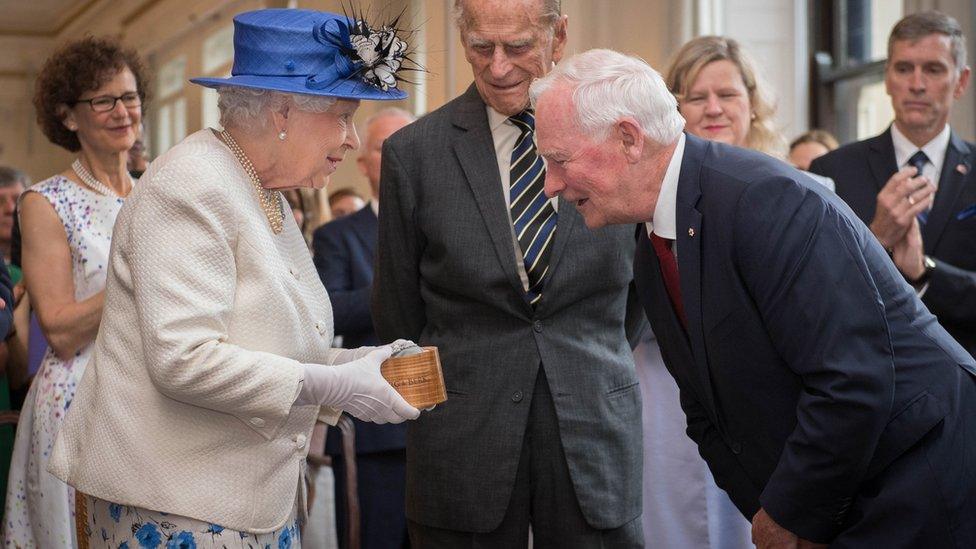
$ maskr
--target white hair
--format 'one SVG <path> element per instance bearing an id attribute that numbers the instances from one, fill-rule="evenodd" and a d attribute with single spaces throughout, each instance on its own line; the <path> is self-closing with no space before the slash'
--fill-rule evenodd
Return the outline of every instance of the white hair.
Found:
<path id="1" fill-rule="evenodd" d="M 269 121 L 265 110 L 273 111 L 281 108 L 290 101 L 300 110 L 315 113 L 327 112 L 338 100 L 334 97 L 307 95 L 233 86 L 221 86 L 218 90 L 218 106 L 221 126 L 228 127 L 264 129 Z"/>
<path id="2" fill-rule="evenodd" d="M 363 136 L 362 143 L 368 142 L 369 136 L 369 128 L 372 123 L 377 120 L 389 117 L 394 118 L 401 118 L 406 120 L 411 123 L 416 120 L 416 116 L 407 110 L 397 107 L 386 107 L 369 116 L 362 124 L 359 134 Z"/>
<path id="3" fill-rule="evenodd" d="M 574 56 L 557 65 L 548 75 L 533 82 L 528 93 L 533 106 L 544 93 L 557 83 L 571 85 L 578 126 L 595 141 L 601 141 L 607 137 L 614 124 L 622 118 L 631 117 L 637 120 L 644 134 L 658 144 L 669 144 L 677 140 L 686 122 L 678 111 L 677 102 L 666 86 L 661 76 L 642 59 L 607 49 L 592 49 Z"/>

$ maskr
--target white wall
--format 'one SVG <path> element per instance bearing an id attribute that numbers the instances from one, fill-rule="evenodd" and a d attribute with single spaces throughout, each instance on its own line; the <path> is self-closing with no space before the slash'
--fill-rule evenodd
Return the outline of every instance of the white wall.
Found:
<path id="1" fill-rule="evenodd" d="M 775 91 L 778 102 L 777 125 L 785 137 L 790 140 L 808 129 L 809 111 L 809 60 L 807 26 L 807 0 L 712 0 L 709 7 L 713 13 L 720 13 L 718 21 L 725 28 L 713 29 L 711 33 L 724 34 L 737 40 L 749 51 L 758 62 L 771 89 Z"/>

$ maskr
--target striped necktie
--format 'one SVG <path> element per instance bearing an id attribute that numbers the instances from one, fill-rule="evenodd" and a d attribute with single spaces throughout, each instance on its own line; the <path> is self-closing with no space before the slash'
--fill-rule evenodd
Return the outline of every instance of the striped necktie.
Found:
<path id="1" fill-rule="evenodd" d="M 515 232 L 523 257 L 529 285 L 528 296 L 531 304 L 535 306 L 541 298 L 548 267 L 552 241 L 557 221 L 557 214 L 544 193 L 545 167 L 543 160 L 537 153 L 534 138 L 534 115 L 530 109 L 508 118 L 521 131 L 512 153 L 510 168 L 510 210 Z"/>
<path id="2" fill-rule="evenodd" d="M 925 166 L 929 161 L 929 159 L 926 154 L 921 150 L 919 150 L 910 157 L 908 161 L 908 165 L 915 167 L 917 171 L 916 177 L 921 176 L 923 172 L 922 171 Z M 923 211 L 916 215 L 921 225 L 925 225 L 928 217 L 929 211 Z"/>

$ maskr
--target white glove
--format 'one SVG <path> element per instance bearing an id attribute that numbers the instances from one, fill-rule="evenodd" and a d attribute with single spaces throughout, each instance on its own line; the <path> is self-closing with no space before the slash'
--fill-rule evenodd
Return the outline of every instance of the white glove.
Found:
<path id="1" fill-rule="evenodd" d="M 405 401 L 381 375 L 380 368 L 383 361 L 390 357 L 393 351 L 389 344 L 372 350 L 364 357 L 334 366 L 328 366 L 316 364 L 306 364 L 304 381 L 299 395 L 295 403 L 299 405 L 321 405 L 339 409 L 347 412 L 359 419 L 376 423 L 400 423 L 408 419 L 416 419 L 420 412 Z"/>
<path id="2" fill-rule="evenodd" d="M 381 348 L 377 346 L 364 346 L 351 349 L 343 349 L 335 348 L 329 349 L 329 353 L 325 359 L 324 364 L 331 365 L 336 365 L 345 363 L 362 358 L 374 350 Z M 389 344 L 395 348 L 403 348 L 415 345 L 412 341 L 403 339 L 398 339 Z"/>

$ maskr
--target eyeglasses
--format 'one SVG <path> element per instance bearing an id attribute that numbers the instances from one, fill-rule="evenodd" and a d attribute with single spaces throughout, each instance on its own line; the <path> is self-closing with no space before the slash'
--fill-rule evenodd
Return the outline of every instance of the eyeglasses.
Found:
<path id="1" fill-rule="evenodd" d="M 135 92 L 129 92 L 117 97 L 109 96 L 100 96 L 88 99 L 80 99 L 74 102 L 74 104 L 83 103 L 88 103 L 94 112 L 105 112 L 112 111 L 115 107 L 116 103 L 121 100 L 124 107 L 129 108 L 139 107 L 141 104 L 141 98 L 139 94 Z"/>

